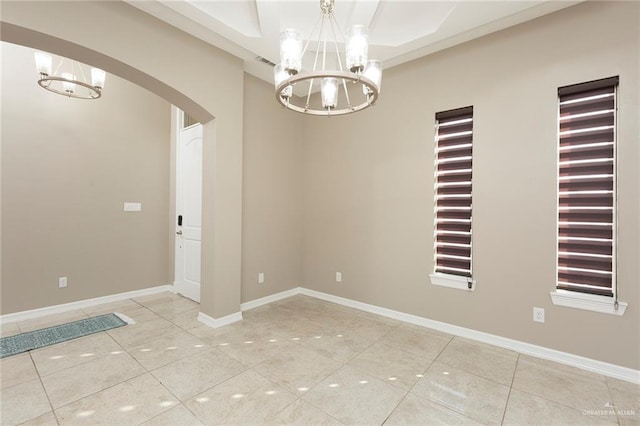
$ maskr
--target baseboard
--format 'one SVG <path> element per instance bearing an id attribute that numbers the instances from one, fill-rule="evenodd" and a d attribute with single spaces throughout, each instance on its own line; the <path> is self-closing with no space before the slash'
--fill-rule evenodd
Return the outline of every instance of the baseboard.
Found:
<path id="1" fill-rule="evenodd" d="M 556 362 L 633 383 L 640 384 L 640 371 L 576 355 L 555 350 L 540 346 L 470 329 L 401 312 L 317 291 L 299 287 L 299 294 L 308 296 L 382 316 L 444 332 L 450 334 L 508 349 L 524 354 Z"/>
<path id="2" fill-rule="evenodd" d="M 159 286 L 110 295 L 57 305 L 3 315 L 0 315 L 0 324 L 4 324 L 36 318 L 48 315 L 67 312 L 72 310 L 90 307 L 101 304 L 154 294 L 167 291 L 171 291 L 171 285 L 163 285 Z"/>
<path id="3" fill-rule="evenodd" d="M 252 309 L 271 303 L 290 297 L 300 294 L 300 287 L 296 287 L 291 289 L 250 301 L 240 304 L 241 311 L 244 311 Z"/>
<path id="4" fill-rule="evenodd" d="M 209 316 L 200 311 L 198 314 L 198 321 L 208 326 L 213 328 L 217 328 L 231 324 L 242 320 L 243 318 L 241 312 L 237 312 L 217 319 Z"/>

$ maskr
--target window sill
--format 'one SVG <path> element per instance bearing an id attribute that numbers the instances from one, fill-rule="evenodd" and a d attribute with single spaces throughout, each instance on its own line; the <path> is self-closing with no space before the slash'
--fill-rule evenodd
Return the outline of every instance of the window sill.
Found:
<path id="1" fill-rule="evenodd" d="M 616 308 L 612 297 L 593 295 L 561 290 L 558 290 L 550 292 L 551 298 L 554 305 L 567 307 L 586 310 L 614 315 L 622 316 L 626 309 L 628 303 L 618 301 L 618 307 Z"/>
<path id="2" fill-rule="evenodd" d="M 468 291 L 474 291 L 475 287 L 475 280 L 465 277 L 455 275 L 439 273 L 434 273 L 429 275 L 432 286 L 433 285 L 452 288 L 457 289 Z"/>

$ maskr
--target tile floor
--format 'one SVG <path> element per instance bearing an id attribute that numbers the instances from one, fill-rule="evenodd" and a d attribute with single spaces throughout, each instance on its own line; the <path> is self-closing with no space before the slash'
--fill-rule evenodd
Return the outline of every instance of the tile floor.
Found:
<path id="1" fill-rule="evenodd" d="M 243 313 L 245 321 L 218 329 L 210 329 L 197 321 L 198 304 L 170 293 L 163 293 L 3 326 L 3 336 L 109 312 L 118 311 L 136 320 L 134 324 L 0 360 L 0 425 L 56 425 L 203 425 L 216 424 L 381 425 L 488 424 L 523 425 L 640 425 L 640 386 L 591 373 L 302 296 L 293 297 Z"/>

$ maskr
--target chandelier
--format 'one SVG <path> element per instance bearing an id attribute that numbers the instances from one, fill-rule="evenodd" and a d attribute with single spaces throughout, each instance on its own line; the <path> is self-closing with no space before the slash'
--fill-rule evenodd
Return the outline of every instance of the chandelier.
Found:
<path id="1" fill-rule="evenodd" d="M 97 68 L 90 67 L 91 83 L 88 83 L 84 73 L 83 66 L 75 61 L 69 60 L 71 66 L 64 66 L 65 58 L 61 59 L 56 68 L 55 72 L 52 73 L 52 64 L 53 60 L 51 56 L 42 52 L 35 52 L 35 56 L 36 68 L 40 76 L 38 83 L 42 88 L 61 95 L 81 99 L 97 99 L 101 97 L 106 75 L 105 71 Z M 66 70 L 65 72 L 57 73 L 62 70 Z"/>
<path id="2" fill-rule="evenodd" d="M 277 101 L 287 108 L 302 113 L 321 116 L 341 115 L 356 112 L 375 104 L 379 96 L 382 73 L 381 62 L 377 60 L 368 60 L 368 39 L 367 28 L 362 25 L 355 25 L 350 28 L 345 39 L 336 21 L 334 14 L 334 0 L 320 0 L 321 17 L 303 47 L 302 35 L 294 29 L 285 29 L 280 36 L 280 63 L 274 67 L 274 78 Z M 312 68 L 303 69 L 302 59 L 313 39 L 318 41 Z M 339 48 L 339 40 L 345 47 L 344 67 Z M 311 95 L 320 85 L 320 100 L 312 99 Z M 294 88 L 298 92 L 304 96 L 294 96 Z"/>

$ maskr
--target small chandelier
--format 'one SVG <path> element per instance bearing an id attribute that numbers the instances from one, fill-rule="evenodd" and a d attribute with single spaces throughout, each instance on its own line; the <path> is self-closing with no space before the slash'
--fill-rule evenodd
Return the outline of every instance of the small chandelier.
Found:
<path id="1" fill-rule="evenodd" d="M 367 27 L 360 25 L 355 25 L 350 28 L 345 39 L 336 21 L 334 14 L 334 0 L 320 0 L 321 17 L 303 47 L 301 34 L 294 29 L 285 29 L 280 36 L 280 63 L 274 67 L 274 78 L 277 101 L 290 110 L 306 114 L 322 116 L 341 115 L 356 112 L 375 104 L 379 96 L 382 73 L 381 62 L 376 60 L 368 60 L 368 42 Z M 308 70 L 302 69 L 302 59 L 317 30 L 317 47 L 312 69 Z M 311 103 L 311 96 L 314 86 L 320 85 L 320 102 Z M 303 85 L 303 89 L 307 94 L 303 97 L 293 96 L 295 85 Z M 328 55 L 330 60 L 334 55 L 337 63 L 337 69 L 330 69 L 327 63 Z M 345 46 L 344 68 L 338 45 L 339 39 Z M 345 100 L 338 100 L 342 91 Z"/>
<path id="2" fill-rule="evenodd" d="M 40 52 L 35 52 L 35 56 L 36 68 L 40 76 L 38 83 L 42 88 L 61 95 L 81 99 L 97 99 L 101 97 L 106 75 L 105 71 L 97 68 L 90 67 L 91 83 L 88 83 L 81 65 L 75 61 L 71 60 L 70 72 L 63 72 L 58 76 L 58 71 L 65 68 L 62 64 L 66 61 L 63 57 L 52 75 L 52 57 L 46 53 Z"/>

